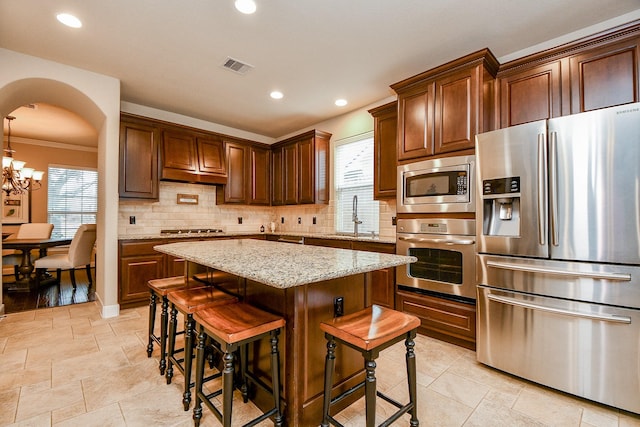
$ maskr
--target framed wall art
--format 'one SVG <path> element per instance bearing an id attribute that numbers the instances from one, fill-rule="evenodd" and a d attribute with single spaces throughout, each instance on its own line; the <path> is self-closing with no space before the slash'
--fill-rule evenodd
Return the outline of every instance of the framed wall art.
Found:
<path id="1" fill-rule="evenodd" d="M 20 224 L 29 222 L 29 193 L 28 191 L 18 195 L 11 194 L 7 197 L 6 193 L 2 192 L 2 224 Z"/>

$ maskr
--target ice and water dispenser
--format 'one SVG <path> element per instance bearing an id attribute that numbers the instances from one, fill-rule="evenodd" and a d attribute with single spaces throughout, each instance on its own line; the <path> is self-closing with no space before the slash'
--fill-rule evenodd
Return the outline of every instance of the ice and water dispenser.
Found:
<path id="1" fill-rule="evenodd" d="M 520 177 L 510 177 L 487 180 L 483 180 L 482 185 L 483 223 L 483 234 L 490 236 L 520 236 Z"/>

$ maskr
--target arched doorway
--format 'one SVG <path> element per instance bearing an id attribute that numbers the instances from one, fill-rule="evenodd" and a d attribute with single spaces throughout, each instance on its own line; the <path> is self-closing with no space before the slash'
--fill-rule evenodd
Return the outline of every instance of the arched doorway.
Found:
<path id="1" fill-rule="evenodd" d="M 20 106 L 36 102 L 42 102 L 62 107 L 81 116 L 98 131 L 98 171 L 100 176 L 117 176 L 118 165 L 119 93 L 119 80 L 44 60 L 0 49 L 0 62 L 11 65 L 0 71 L 0 117 L 3 117 Z M 96 281 L 96 295 L 102 309 L 103 317 L 118 316 L 119 308 L 117 301 L 117 215 L 118 209 L 117 180 L 99 179 L 98 200 L 98 225 Z M 0 290 L 0 310 L 3 310 L 2 294 Z M 35 74 L 48 77 L 32 77 Z"/>

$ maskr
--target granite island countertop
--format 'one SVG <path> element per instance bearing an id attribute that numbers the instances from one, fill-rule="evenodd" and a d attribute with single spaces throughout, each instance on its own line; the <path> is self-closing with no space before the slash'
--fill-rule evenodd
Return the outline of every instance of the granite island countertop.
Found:
<path id="1" fill-rule="evenodd" d="M 222 240 L 181 242 L 154 246 L 155 250 L 205 266 L 223 271 L 277 288 L 288 288 L 406 264 L 417 261 L 415 257 L 315 246 L 296 245 L 287 243 L 250 239 Z"/>
<path id="2" fill-rule="evenodd" d="M 182 239 L 205 238 L 228 238 L 248 236 L 283 236 L 324 239 L 382 243 L 395 244 L 395 237 L 379 236 L 372 237 L 369 233 L 363 233 L 357 237 L 347 234 L 306 233 L 293 231 L 289 232 L 281 231 L 283 232 L 219 232 L 197 233 L 180 233 L 168 234 L 164 233 L 150 234 L 141 234 L 121 235 L 117 236 L 119 240 L 133 240 L 174 239 L 178 240 Z"/>

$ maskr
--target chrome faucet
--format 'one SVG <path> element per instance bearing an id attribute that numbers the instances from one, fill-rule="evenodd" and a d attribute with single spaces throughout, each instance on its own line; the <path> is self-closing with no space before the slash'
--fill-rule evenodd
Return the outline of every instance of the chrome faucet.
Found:
<path id="1" fill-rule="evenodd" d="M 363 223 L 361 222 L 363 221 L 358 220 L 358 213 L 357 215 L 358 207 L 358 200 L 357 195 L 353 195 L 352 216 L 352 220 L 354 224 L 354 237 L 358 237 L 358 225 Z"/>

